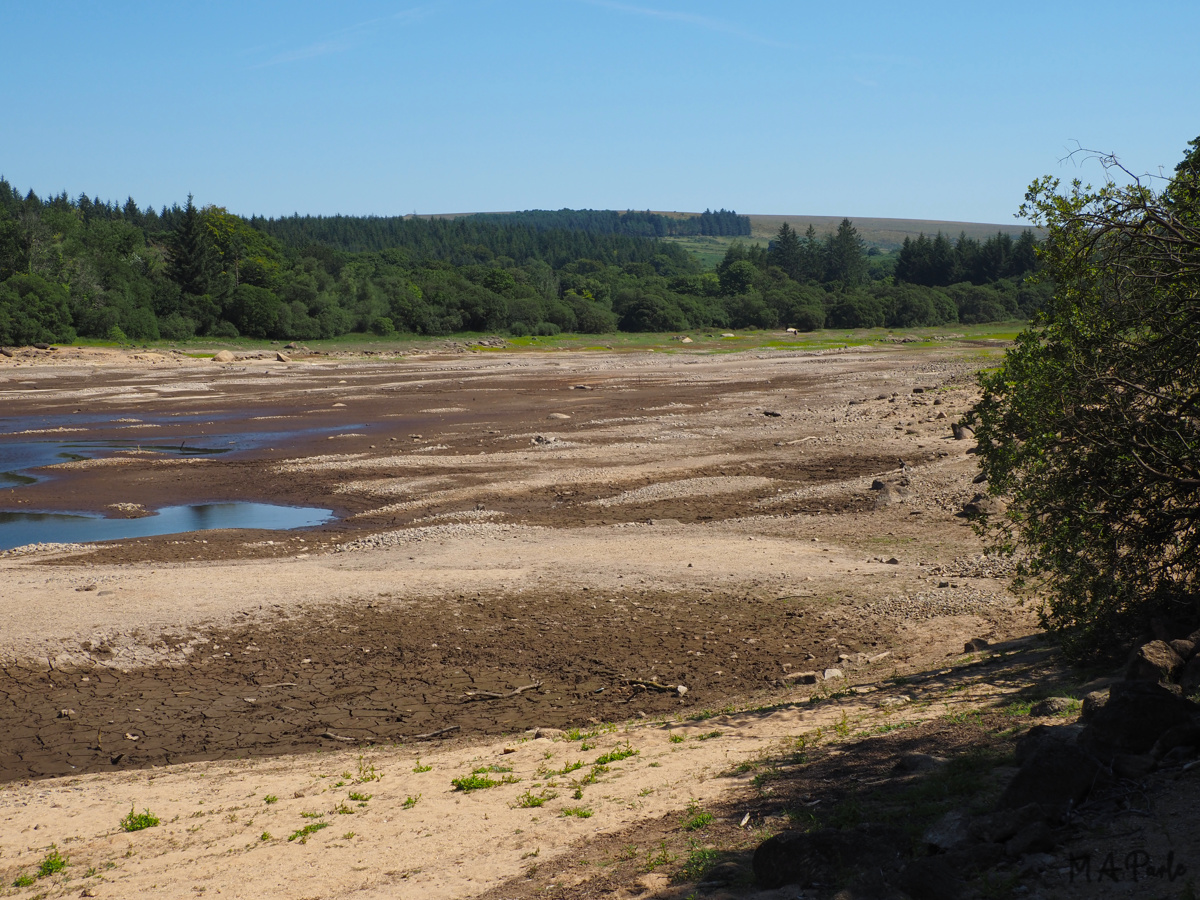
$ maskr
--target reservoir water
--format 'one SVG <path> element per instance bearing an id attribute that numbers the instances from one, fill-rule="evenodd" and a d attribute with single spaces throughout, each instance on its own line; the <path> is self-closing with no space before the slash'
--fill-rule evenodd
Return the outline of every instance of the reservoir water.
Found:
<path id="1" fill-rule="evenodd" d="M 0 512 L 0 551 L 33 543 L 82 543 L 227 528 L 285 530 L 317 526 L 331 521 L 334 517 L 330 510 L 311 507 L 298 507 L 246 502 L 227 502 L 161 508 L 154 515 L 130 519 L 109 519 L 94 515 L 26 512 Z"/>

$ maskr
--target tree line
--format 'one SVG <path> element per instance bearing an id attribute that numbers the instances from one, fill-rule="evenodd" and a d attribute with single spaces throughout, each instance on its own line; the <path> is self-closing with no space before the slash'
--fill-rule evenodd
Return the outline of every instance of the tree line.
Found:
<path id="1" fill-rule="evenodd" d="M 159 210 L 62 194 L 42 199 L 0 179 L 0 344 L 71 340 L 77 335 L 125 340 L 183 340 L 195 336 L 313 340 L 355 331 L 439 335 L 462 331 L 529 333 L 640 331 L 681 331 L 700 328 L 849 327 L 983 321 L 1020 316 L 1039 302 L 1014 280 L 936 288 L 904 282 L 895 276 L 896 256 L 866 249 L 849 221 L 827 238 L 799 237 L 785 225 L 769 249 L 734 241 L 721 264 L 708 272 L 679 245 L 653 236 L 623 233 L 658 224 L 653 213 L 574 211 L 421 219 L 409 217 L 240 217 L 219 206 L 176 205 Z M 691 228 L 743 227 L 744 217 L 722 210 L 693 217 Z"/>

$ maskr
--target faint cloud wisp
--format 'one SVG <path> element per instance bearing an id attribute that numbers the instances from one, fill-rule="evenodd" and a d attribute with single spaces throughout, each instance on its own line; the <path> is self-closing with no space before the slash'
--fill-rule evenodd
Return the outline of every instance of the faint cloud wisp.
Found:
<path id="1" fill-rule="evenodd" d="M 391 15 L 363 21 L 338 30 L 328 39 L 295 49 L 279 53 L 267 60 L 249 68 L 263 68 L 295 62 L 343 52 L 355 48 L 361 39 L 375 32 L 380 25 L 397 22 L 413 22 L 425 17 L 432 11 L 432 6 L 423 6 L 400 11 Z"/>
<path id="2" fill-rule="evenodd" d="M 689 13 L 664 10 L 627 4 L 613 0 L 582 0 L 588 4 L 630 14 L 682 23 L 712 31 L 727 34 L 745 40 L 777 48 L 792 49 L 791 45 L 770 39 L 741 28 L 731 23 L 711 17 Z"/>

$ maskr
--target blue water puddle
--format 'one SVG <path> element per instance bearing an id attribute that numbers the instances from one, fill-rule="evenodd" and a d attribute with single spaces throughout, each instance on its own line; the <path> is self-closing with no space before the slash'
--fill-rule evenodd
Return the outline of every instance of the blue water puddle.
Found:
<path id="1" fill-rule="evenodd" d="M 284 450 L 290 442 L 304 436 L 364 429 L 367 425 L 350 425 L 298 429 L 290 431 L 250 432 L 215 434 L 193 433 L 179 437 L 147 436 L 147 440 L 87 440 L 79 439 L 0 442 L 0 487 L 12 488 L 42 480 L 47 474 L 32 471 L 40 468 L 70 461 L 108 457 L 124 451 L 147 451 L 170 457 L 210 457 L 228 453 L 268 447 Z"/>
<path id="2" fill-rule="evenodd" d="M 0 512 L 0 551 L 33 543 L 84 543 L 218 529 L 245 529 L 288 530 L 325 524 L 335 518 L 329 509 L 241 502 L 162 507 L 155 515 L 131 519 L 108 519 L 93 515 L 25 512 Z"/>

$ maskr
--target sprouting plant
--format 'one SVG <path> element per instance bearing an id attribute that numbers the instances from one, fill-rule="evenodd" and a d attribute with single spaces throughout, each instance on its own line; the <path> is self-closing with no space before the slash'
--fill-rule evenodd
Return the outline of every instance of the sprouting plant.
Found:
<path id="1" fill-rule="evenodd" d="M 287 839 L 289 842 L 297 840 L 301 843 L 306 843 L 309 836 L 325 828 L 329 827 L 329 823 L 323 822 L 315 822 L 307 825 L 293 832 Z"/>
<path id="2" fill-rule="evenodd" d="M 601 755 L 596 761 L 596 766 L 603 766 L 613 762 L 619 761 L 639 754 L 640 751 L 632 748 L 627 742 L 624 748 L 619 746 L 608 753 Z"/>
<path id="3" fill-rule="evenodd" d="M 300 817 L 304 819 L 321 819 L 325 818 L 325 813 L 313 812 L 306 812 L 308 811 L 300 813 Z"/>
<path id="4" fill-rule="evenodd" d="M 357 833 L 353 831 L 349 831 L 343 835 L 343 839 L 348 841 L 354 838 Z"/>
<path id="5" fill-rule="evenodd" d="M 379 779 L 380 775 L 376 770 L 375 764 L 368 764 L 366 760 L 365 756 L 360 756 L 358 762 L 358 772 L 353 781 L 357 784 L 371 782 Z"/>
<path id="6" fill-rule="evenodd" d="M 675 744 L 679 743 L 683 743 L 686 739 L 683 735 L 673 734 L 668 737 L 669 742 Z"/>
<path id="7" fill-rule="evenodd" d="M 681 822 L 681 826 L 684 830 L 691 831 L 701 830 L 711 824 L 714 820 L 713 815 L 700 807 L 697 801 L 691 800 L 686 808 L 685 815 Z"/>
<path id="8" fill-rule="evenodd" d="M 432 770 L 432 766 L 428 765 L 421 765 L 419 758 L 412 770 L 415 773 L 423 773 L 428 772 Z"/>
<path id="9" fill-rule="evenodd" d="M 136 813 L 131 805 L 131 810 L 120 822 L 120 826 L 124 832 L 133 832 L 160 825 L 160 819 L 154 815 L 146 808 L 142 814 Z"/>
<path id="10" fill-rule="evenodd" d="M 14 879 L 13 886 L 18 888 L 31 886 L 35 884 L 36 880 L 34 876 L 27 874 L 23 874 Z"/>
<path id="11" fill-rule="evenodd" d="M 647 872 L 652 871 L 659 866 L 672 864 L 677 858 L 677 855 L 669 851 L 665 841 L 660 841 L 659 849 L 657 853 L 650 851 L 647 852 L 646 866 Z"/>
<path id="12" fill-rule="evenodd" d="M 694 739 L 701 741 L 722 737 L 723 732 L 715 729 L 714 731 L 698 735 Z"/>
<path id="13" fill-rule="evenodd" d="M 560 816 L 565 817 L 589 818 L 594 814 L 591 809 L 584 807 L 565 807 L 560 812 Z"/>
<path id="14" fill-rule="evenodd" d="M 420 793 L 414 796 L 407 796 L 403 804 L 403 809 L 411 809 L 417 805 L 423 795 Z"/>
<path id="15" fill-rule="evenodd" d="M 558 795 L 555 791 L 544 790 L 539 794 L 534 794 L 528 790 L 517 798 L 515 805 L 516 808 L 535 808 L 543 806 L 547 801 L 555 799 Z"/>
<path id="16" fill-rule="evenodd" d="M 264 842 L 272 840 L 272 836 L 270 832 L 264 831 L 260 836 L 260 841 Z"/>
<path id="17" fill-rule="evenodd" d="M 347 804 L 343 802 L 337 806 L 334 810 L 337 814 L 353 814 L 354 810 L 347 805 Z"/>
<path id="18" fill-rule="evenodd" d="M 278 797 L 273 794 L 269 794 L 264 797 L 264 803 L 270 805 L 278 802 Z"/>
<path id="19" fill-rule="evenodd" d="M 365 803 L 372 799 L 373 794 L 366 794 L 358 792 L 349 792 L 349 799 L 354 802 Z"/>
<path id="20" fill-rule="evenodd" d="M 48 877 L 65 869 L 68 863 L 68 859 L 62 856 L 58 850 L 56 845 L 52 844 L 49 853 L 43 859 L 39 865 L 37 877 L 42 878 Z"/>

